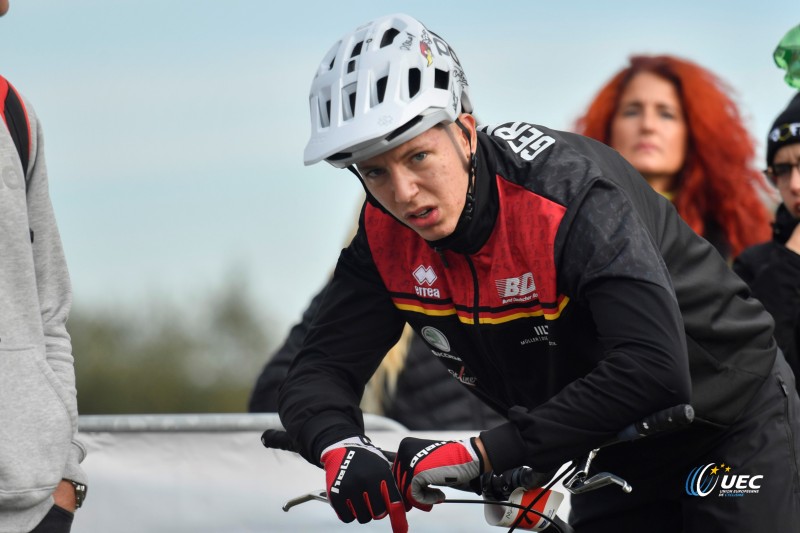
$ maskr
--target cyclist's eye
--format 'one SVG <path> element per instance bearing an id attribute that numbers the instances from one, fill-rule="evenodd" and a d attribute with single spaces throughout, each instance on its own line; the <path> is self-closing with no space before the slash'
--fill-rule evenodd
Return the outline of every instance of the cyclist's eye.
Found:
<path id="1" fill-rule="evenodd" d="M 362 172 L 362 176 L 366 179 L 374 180 L 375 179 L 379 178 L 383 173 L 382 169 L 369 169 L 367 170 Z"/>
<path id="2" fill-rule="evenodd" d="M 425 152 L 421 152 L 414 155 L 413 158 L 416 161 L 421 161 L 425 159 L 426 158 L 428 154 Z"/>

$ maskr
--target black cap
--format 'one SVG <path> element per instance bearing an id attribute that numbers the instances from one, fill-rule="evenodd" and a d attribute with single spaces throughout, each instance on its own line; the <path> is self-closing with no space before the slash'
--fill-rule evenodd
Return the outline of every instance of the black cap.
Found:
<path id="1" fill-rule="evenodd" d="M 796 143 L 800 143 L 800 93 L 795 95 L 786 108 L 776 119 L 769 133 L 767 141 L 767 151 L 766 158 L 768 166 L 772 166 L 773 160 L 778 150 L 784 146 Z"/>

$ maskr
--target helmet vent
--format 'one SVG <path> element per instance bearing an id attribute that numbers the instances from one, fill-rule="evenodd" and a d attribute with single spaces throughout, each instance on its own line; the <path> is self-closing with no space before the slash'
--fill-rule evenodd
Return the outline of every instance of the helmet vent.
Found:
<path id="1" fill-rule="evenodd" d="M 411 68 L 413 69 L 409 69 L 408 76 L 408 81 L 409 97 L 412 98 L 418 94 L 420 90 L 421 78 L 421 74 L 420 70 L 416 68 Z"/>
<path id="2" fill-rule="evenodd" d="M 363 41 L 359 41 L 354 47 L 351 53 L 350 57 L 352 58 L 356 57 L 360 54 L 362 49 Z"/>
<path id="3" fill-rule="evenodd" d="M 331 101 L 329 98 L 325 103 L 325 111 L 322 117 L 322 126 L 327 128 L 330 124 L 331 106 Z"/>
<path id="4" fill-rule="evenodd" d="M 351 116 L 353 116 L 356 102 L 356 93 L 355 91 L 349 95 L 349 104 Z"/>
<path id="5" fill-rule="evenodd" d="M 350 60 L 348 63 L 347 69 L 347 73 L 352 73 L 355 69 L 356 61 L 354 60 Z"/>
<path id="6" fill-rule="evenodd" d="M 384 76 L 377 80 L 376 86 L 377 92 L 377 97 L 378 103 L 382 103 L 384 99 L 388 80 L 388 76 Z"/>
<path id="7" fill-rule="evenodd" d="M 395 28 L 391 28 L 385 32 L 381 40 L 380 45 L 380 49 L 391 44 L 396 36 L 401 32 Z"/>
<path id="8" fill-rule="evenodd" d="M 440 89 L 448 89 L 449 85 L 449 72 L 439 69 L 435 69 L 435 77 L 434 84 L 435 88 Z"/>
<path id="9" fill-rule="evenodd" d="M 339 152 L 339 153 L 331 155 L 327 160 L 332 161 L 347 159 L 353 156 L 351 152 Z"/>
<path id="10" fill-rule="evenodd" d="M 342 118 L 345 120 L 353 119 L 356 101 L 357 85 L 356 83 L 352 83 L 342 88 L 341 96 L 342 110 Z"/>
<path id="11" fill-rule="evenodd" d="M 424 119 L 422 116 L 418 116 L 391 132 L 385 139 L 388 142 L 390 142 L 397 137 L 415 126 Z"/>

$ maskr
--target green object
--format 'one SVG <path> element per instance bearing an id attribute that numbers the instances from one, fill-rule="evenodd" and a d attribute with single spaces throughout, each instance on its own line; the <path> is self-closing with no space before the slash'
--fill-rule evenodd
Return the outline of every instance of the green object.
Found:
<path id="1" fill-rule="evenodd" d="M 781 40 L 772 55 L 777 66 L 785 70 L 786 74 L 784 78 L 787 84 L 796 89 L 800 89 L 800 24 L 790 30 Z"/>

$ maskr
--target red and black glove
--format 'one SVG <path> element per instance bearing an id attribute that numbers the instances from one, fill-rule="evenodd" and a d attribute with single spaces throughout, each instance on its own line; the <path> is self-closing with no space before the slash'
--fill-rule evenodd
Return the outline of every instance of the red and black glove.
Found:
<path id="1" fill-rule="evenodd" d="M 433 504 L 445 501 L 445 494 L 440 490 L 430 488 L 430 485 L 447 486 L 480 493 L 479 477 L 483 470 L 483 460 L 475 444 L 475 438 L 459 441 L 436 441 L 407 437 L 401 441 L 393 466 L 394 477 L 406 503 L 406 510 L 410 510 L 412 506 L 429 512 Z"/>
<path id="2" fill-rule="evenodd" d="M 329 502 L 341 520 L 347 524 L 357 518 L 359 523 L 366 523 L 374 519 L 383 519 L 388 513 L 394 533 L 407 533 L 408 527 L 402 498 L 393 478 L 389 462 L 378 449 L 374 447 L 366 437 L 360 436 L 342 440 L 326 448 L 321 455 L 321 462 L 326 472 L 326 486 Z"/>

